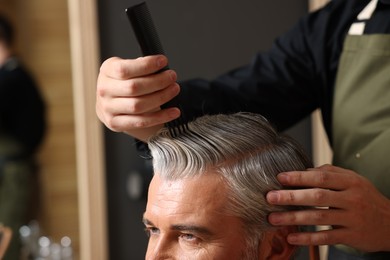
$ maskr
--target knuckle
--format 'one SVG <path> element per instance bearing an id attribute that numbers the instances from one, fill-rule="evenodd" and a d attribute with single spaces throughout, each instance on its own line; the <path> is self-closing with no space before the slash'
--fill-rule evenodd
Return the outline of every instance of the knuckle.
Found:
<path id="1" fill-rule="evenodd" d="M 110 118 L 106 119 L 106 126 L 110 129 L 114 131 L 118 131 L 116 130 L 120 127 L 115 123 L 115 121 L 113 117 L 108 117 Z"/>
<path id="2" fill-rule="evenodd" d="M 290 214 L 286 215 L 288 218 L 289 223 L 296 223 L 298 221 L 298 217 L 297 213 L 293 212 L 290 212 Z"/>
<path id="3" fill-rule="evenodd" d="M 128 105 L 128 110 L 130 114 L 136 114 L 140 113 L 141 109 L 141 104 L 138 100 L 134 99 L 136 100 L 130 100 L 129 104 Z"/>
<path id="4" fill-rule="evenodd" d="M 288 181 L 290 185 L 294 185 L 299 186 L 307 182 L 306 178 L 307 174 L 306 171 L 297 171 L 290 175 Z"/>
<path id="5" fill-rule="evenodd" d="M 329 233 L 325 232 L 319 232 L 318 235 L 313 237 L 311 242 L 314 244 L 322 245 L 329 244 L 330 244 L 330 237 Z"/>
<path id="6" fill-rule="evenodd" d="M 136 128 L 146 128 L 148 126 L 147 122 L 143 121 L 138 121 L 134 123 L 133 127 Z"/>
<path id="7" fill-rule="evenodd" d="M 292 178 L 293 185 L 294 184 L 299 184 L 303 182 L 303 173 L 301 172 L 297 172 Z"/>
<path id="8" fill-rule="evenodd" d="M 329 175 L 325 172 L 327 171 L 322 170 L 320 172 L 319 170 L 317 177 L 318 185 L 322 186 L 326 184 L 329 180 Z"/>
<path id="9" fill-rule="evenodd" d="M 314 221 L 318 223 L 321 222 L 323 222 L 326 218 L 327 214 L 326 214 L 325 210 L 318 210 L 320 211 L 316 211 L 312 214 L 314 215 L 312 216 Z"/>
<path id="10" fill-rule="evenodd" d="M 291 203 L 295 202 L 296 198 L 294 192 L 290 191 L 288 191 L 287 194 L 287 202 Z"/>
<path id="11" fill-rule="evenodd" d="M 113 75 L 119 79 L 124 79 L 126 76 L 127 68 L 124 63 L 120 62 L 111 62 L 110 65 L 112 69 L 113 73 Z"/>
<path id="12" fill-rule="evenodd" d="M 104 88 L 100 85 L 98 85 L 97 92 L 98 97 L 104 97 L 106 95 L 106 91 L 105 88 Z"/>
<path id="13" fill-rule="evenodd" d="M 130 80 L 128 83 L 127 87 L 127 91 L 130 96 L 136 95 L 137 91 L 138 93 L 139 86 L 135 80 Z"/>
<path id="14" fill-rule="evenodd" d="M 314 200 L 318 203 L 322 203 L 324 202 L 326 197 L 326 193 L 325 190 L 321 189 L 314 189 L 313 194 Z"/>
<path id="15" fill-rule="evenodd" d="M 112 57 L 110 58 L 109 58 L 104 61 L 100 67 L 100 73 L 104 73 L 109 65 L 112 61 L 114 58 Z"/>

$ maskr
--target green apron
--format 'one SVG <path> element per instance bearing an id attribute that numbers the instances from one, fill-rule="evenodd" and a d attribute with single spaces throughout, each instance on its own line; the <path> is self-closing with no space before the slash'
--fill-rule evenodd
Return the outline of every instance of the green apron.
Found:
<path id="1" fill-rule="evenodd" d="M 26 223 L 27 208 L 29 207 L 29 202 L 30 192 L 32 184 L 33 170 L 32 164 L 28 158 L 14 156 L 21 153 L 21 147 L 10 138 L 0 134 L 0 223 L 11 228 L 13 232 L 12 238 L 3 260 L 12 260 L 19 259 L 20 253 L 19 228 Z"/>
<path id="2" fill-rule="evenodd" d="M 333 137 L 333 163 L 338 166 L 353 170 L 370 180 L 383 195 L 390 199 L 390 35 L 380 34 L 362 35 L 358 32 L 348 35 L 344 43 L 344 47 L 339 66 L 335 89 L 333 109 L 333 123 L 332 127 Z M 360 255 L 361 253 L 344 246 L 338 246 L 344 251 Z M 359 22 L 355 27 L 362 32 L 365 24 Z M 362 17 L 366 19 L 371 17 Z"/>
<path id="3" fill-rule="evenodd" d="M 381 193 L 390 198 L 390 35 L 366 35 L 360 36 L 350 35 L 346 39 L 335 90 L 333 122 L 333 136 L 334 164 L 340 166 L 354 170 L 369 179 L 378 189 Z"/>

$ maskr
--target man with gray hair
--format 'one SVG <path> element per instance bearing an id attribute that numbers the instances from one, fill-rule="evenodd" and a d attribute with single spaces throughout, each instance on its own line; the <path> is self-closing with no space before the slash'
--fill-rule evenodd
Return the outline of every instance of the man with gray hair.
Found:
<path id="1" fill-rule="evenodd" d="M 188 124 L 188 130 L 176 137 L 170 135 L 169 129 L 164 128 L 147 141 L 153 160 L 154 176 L 149 187 L 148 200 L 143 220 L 150 239 L 145 259 L 248 259 L 290 259 L 295 253 L 296 247 L 287 243 L 286 236 L 291 232 L 297 231 L 297 226 L 273 227 L 268 224 L 267 217 L 271 212 L 288 210 L 292 208 L 267 204 L 265 197 L 266 193 L 272 190 L 283 188 L 277 180 L 276 175 L 281 172 L 306 169 L 312 167 L 311 161 L 299 145 L 289 137 L 278 134 L 265 118 L 259 115 L 250 113 L 238 113 L 229 115 L 205 115 Z"/>

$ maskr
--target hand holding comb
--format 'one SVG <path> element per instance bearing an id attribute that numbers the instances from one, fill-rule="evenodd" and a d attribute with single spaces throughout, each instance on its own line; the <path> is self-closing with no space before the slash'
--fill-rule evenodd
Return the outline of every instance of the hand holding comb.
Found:
<path id="1" fill-rule="evenodd" d="M 156 29 L 155 28 L 150 12 L 145 2 L 141 3 L 126 9 L 126 13 L 130 22 L 137 40 L 142 52 L 143 56 L 162 54 L 165 54 Z M 166 124 L 172 137 L 175 137 L 184 132 L 188 127 L 183 117 L 183 112 L 180 117 Z M 170 101 L 162 105 L 162 108 L 173 107 L 173 106 L 181 108 L 177 103 L 176 97 Z M 156 73 L 169 69 L 167 65 L 166 67 Z"/>

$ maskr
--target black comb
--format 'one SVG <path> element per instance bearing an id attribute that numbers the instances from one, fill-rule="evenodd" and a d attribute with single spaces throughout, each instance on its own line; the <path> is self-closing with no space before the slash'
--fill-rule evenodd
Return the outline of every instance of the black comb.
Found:
<path id="1" fill-rule="evenodd" d="M 155 28 L 151 15 L 146 3 L 142 1 L 142 3 L 130 7 L 125 10 L 130 22 L 137 40 L 142 52 L 143 56 L 162 54 L 165 54 L 156 29 Z M 171 136 L 176 137 L 188 129 L 188 126 L 184 118 L 184 114 L 182 112 L 180 117 L 174 120 L 167 123 L 166 122 L 166 126 L 169 130 Z M 175 97 L 172 100 L 166 103 L 161 106 L 162 108 L 175 107 L 180 107 Z M 169 69 L 169 67 L 167 66 L 162 69 L 156 73 Z"/>

